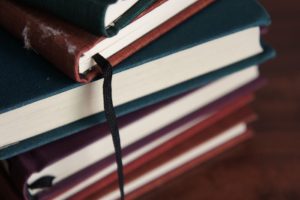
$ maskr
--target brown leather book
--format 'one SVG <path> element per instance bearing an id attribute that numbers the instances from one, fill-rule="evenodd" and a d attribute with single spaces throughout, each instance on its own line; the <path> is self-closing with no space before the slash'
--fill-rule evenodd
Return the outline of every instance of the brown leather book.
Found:
<path id="1" fill-rule="evenodd" d="M 82 73 L 79 69 L 80 59 L 87 54 L 94 54 L 90 51 L 96 46 L 102 45 L 105 50 L 119 42 L 123 43 L 130 39 L 126 35 L 123 37 L 117 35 L 111 38 L 100 37 L 89 33 L 86 31 L 42 11 L 20 4 L 12 0 L 2 0 L 0 3 L 0 26 L 6 29 L 20 39 L 24 40 L 25 48 L 32 49 L 45 58 L 70 77 L 79 82 L 88 82 L 101 73 L 99 68 L 92 67 Z M 172 15 L 165 17 L 164 21 L 148 31 L 128 44 L 118 48 L 111 52 L 102 56 L 108 59 L 110 63 L 114 66 L 146 45 L 202 9 L 215 0 L 189 0 L 190 4 L 186 4 L 185 1 L 179 2 L 187 7 L 180 9 Z M 153 12 L 151 11 L 165 6 L 172 1 L 159 0 L 151 7 L 135 20 L 132 23 L 139 20 Z M 89 65 L 94 66 L 91 62 L 91 55 L 87 55 Z M 147 25 L 143 24 L 140 29 Z M 113 42 L 106 42 L 112 39 Z M 114 39 L 116 36 L 121 38 Z M 174 10 L 174 8 L 168 10 Z"/>

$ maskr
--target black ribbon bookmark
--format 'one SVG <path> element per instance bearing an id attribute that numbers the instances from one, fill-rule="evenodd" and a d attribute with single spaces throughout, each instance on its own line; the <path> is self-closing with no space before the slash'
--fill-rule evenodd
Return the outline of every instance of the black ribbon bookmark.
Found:
<path id="1" fill-rule="evenodd" d="M 110 63 L 104 58 L 99 54 L 97 54 L 93 56 L 94 60 L 101 69 L 102 71 L 104 81 L 103 84 L 103 88 L 104 110 L 105 114 L 111 133 L 115 150 L 115 155 L 117 166 L 118 180 L 119 184 L 119 188 L 121 196 L 121 200 L 124 200 L 125 197 L 124 192 L 124 176 L 123 172 L 122 153 L 120 138 L 118 126 L 115 112 L 113 104 L 112 95 L 111 83 L 112 81 L 112 67 Z"/>
<path id="2" fill-rule="evenodd" d="M 52 186 L 53 184 L 53 180 L 56 178 L 53 176 L 44 176 L 40 178 L 31 184 L 27 186 L 30 189 L 35 189 L 48 188 Z"/>
<path id="3" fill-rule="evenodd" d="M 55 178 L 54 176 L 48 175 L 49 176 L 44 176 L 38 179 L 32 183 L 27 185 L 27 188 L 30 189 L 40 189 L 49 188 L 53 186 L 53 182 Z M 29 191 L 29 190 L 26 191 L 27 195 L 27 199 L 32 200 L 37 200 L 37 196 L 31 195 Z"/>

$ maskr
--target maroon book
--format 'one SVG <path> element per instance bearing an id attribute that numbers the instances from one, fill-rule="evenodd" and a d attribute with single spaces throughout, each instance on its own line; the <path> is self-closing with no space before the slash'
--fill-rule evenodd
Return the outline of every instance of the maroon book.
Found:
<path id="1" fill-rule="evenodd" d="M 251 138 L 252 136 L 252 132 L 253 131 L 249 130 L 247 132 L 220 146 L 205 154 L 198 157 L 190 162 L 183 165 L 169 172 L 162 176 L 158 179 L 151 181 L 151 182 L 128 194 L 126 197 L 127 200 L 136 199 L 145 194 L 154 190 L 159 187 L 163 187 L 164 184 L 176 178 L 180 178 L 180 175 L 184 175 L 183 174 L 188 172 L 202 163 L 211 159 L 212 159 L 225 151 L 230 149 L 247 140 Z"/>
<path id="2" fill-rule="evenodd" d="M 7 175 L 5 171 L 1 166 L 0 169 L 0 199 L 3 200 L 18 200 L 22 199 L 22 196 L 20 192 L 15 188 L 10 179 L 8 175 Z"/>
<path id="3" fill-rule="evenodd" d="M 88 129 L 72 136 L 43 146 L 8 160 L 12 178 L 20 191 L 23 191 L 25 197 L 27 193 L 27 180 L 33 173 L 41 171 L 42 169 L 87 146 L 100 139 L 109 133 L 106 125 L 102 124 Z M 216 101 L 178 120 L 159 130 L 123 149 L 124 156 L 128 155 L 138 149 L 148 144 L 169 133 L 178 127 L 201 115 L 205 115 L 214 111 L 228 107 L 229 110 L 239 106 L 247 104 L 252 98 L 248 95 L 261 86 L 264 81 L 259 79 L 251 83 Z M 40 197 L 51 198 L 60 194 L 103 169 L 114 162 L 114 155 L 112 154 L 83 170 L 55 184 L 45 192 L 39 194 Z M 181 95 L 152 106 L 146 108 L 120 118 L 119 123 L 120 127 L 123 127 L 148 114 L 163 107 L 169 103 L 178 100 L 176 99 L 185 96 Z"/>
<path id="4" fill-rule="evenodd" d="M 79 82 L 89 82 L 100 73 L 101 73 L 99 68 L 92 68 L 86 74 L 79 73 L 79 60 L 87 51 L 105 41 L 106 37 L 99 37 L 91 34 L 86 31 L 64 21 L 59 19 L 54 16 L 39 10 L 20 4 L 13 0 L 0 0 L 0 25 L 20 39 L 23 39 L 27 48 L 31 48 L 51 62 L 58 68 L 70 77 Z M 109 62 L 114 66 L 120 62 L 174 27 L 213 2 L 215 0 L 198 0 L 190 6 L 181 11 L 154 29 L 115 53 L 108 57 Z M 147 10 L 141 15 L 145 15 L 158 7 L 166 1 L 164 0 L 158 0 L 156 4 L 155 4 Z"/>
<path id="5" fill-rule="evenodd" d="M 124 167 L 125 177 L 125 184 L 128 184 L 148 172 L 171 160 L 201 144 L 215 137 L 234 126 L 240 123 L 246 122 L 247 123 L 255 119 L 255 114 L 247 107 L 243 107 L 230 113 L 226 113 L 225 109 L 219 113 L 207 120 L 206 123 L 200 123 L 169 141 L 138 159 L 130 163 Z M 118 181 L 117 176 L 113 173 L 89 186 L 68 199 L 101 199 L 102 197 L 118 188 Z M 213 121 L 213 123 L 208 123 Z"/>
<path id="6" fill-rule="evenodd" d="M 85 180 L 104 170 L 112 164 L 114 160 L 114 155 L 111 155 L 105 159 L 99 161 L 76 174 L 58 183 L 48 190 L 37 195 L 41 199 L 51 199 L 61 194 Z M 200 115 L 204 115 L 209 110 L 208 106 L 207 108 L 187 116 L 152 134 L 131 145 L 124 149 L 124 153 L 123 158 L 130 154 L 152 142 L 153 142 L 163 136 L 168 134 L 174 130 L 179 126 L 187 123 L 195 118 Z M 199 125 L 202 129 L 206 127 L 216 123 L 219 119 L 229 115 L 235 111 L 249 103 L 252 99 L 252 96 L 247 95 L 230 103 L 221 105 L 215 105 L 216 107 L 219 106 L 220 111 L 216 111 L 218 112 L 206 120 L 198 122 Z M 175 141 L 179 142 L 183 140 L 183 138 L 178 136 L 178 140 L 174 139 L 165 142 L 160 145 L 157 149 L 165 148 L 169 147 L 176 143 Z M 137 158 L 145 161 L 152 158 L 157 155 L 153 154 L 146 153 L 141 157 Z M 116 172 L 114 172 L 107 177 L 115 177 L 112 175 Z M 103 179 L 103 184 L 106 184 L 106 179 Z M 185 134 L 185 130 L 184 132 L 179 134 L 180 135 Z M 169 145 L 170 142 L 172 145 Z"/>

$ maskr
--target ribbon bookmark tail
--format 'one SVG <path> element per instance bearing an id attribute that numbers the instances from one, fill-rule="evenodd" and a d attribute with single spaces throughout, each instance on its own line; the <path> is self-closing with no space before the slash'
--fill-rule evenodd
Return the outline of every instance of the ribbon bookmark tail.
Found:
<path id="1" fill-rule="evenodd" d="M 93 56 L 94 60 L 101 69 L 102 71 L 104 81 L 103 84 L 103 92 L 104 108 L 105 116 L 111 132 L 113 142 L 115 150 L 115 155 L 117 166 L 118 179 L 120 192 L 121 196 L 121 200 L 125 199 L 124 188 L 124 175 L 123 171 L 122 154 L 121 144 L 117 120 L 113 104 L 112 95 L 112 90 L 111 86 L 112 80 L 112 67 L 110 63 L 104 58 L 99 54 L 97 54 Z"/>

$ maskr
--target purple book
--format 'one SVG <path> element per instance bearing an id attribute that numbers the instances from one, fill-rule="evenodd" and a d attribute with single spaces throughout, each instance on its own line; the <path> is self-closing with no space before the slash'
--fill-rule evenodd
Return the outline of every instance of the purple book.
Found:
<path id="1" fill-rule="evenodd" d="M 29 195 L 35 195 L 42 199 L 50 199 L 67 191 L 102 170 L 114 171 L 114 156 L 112 144 L 108 132 L 108 128 L 105 123 L 80 132 L 79 133 L 55 142 L 46 145 L 7 160 L 10 175 L 15 184 L 25 197 Z M 204 104 L 201 99 L 193 102 L 194 106 L 190 105 L 189 106 L 197 109 L 190 110 L 174 109 L 178 104 L 181 109 L 183 104 L 192 104 L 187 100 L 190 98 L 201 97 L 205 96 L 202 89 L 208 86 L 178 96 L 127 115 L 118 119 L 122 141 L 123 155 L 123 160 L 131 161 L 137 157 L 143 155 L 147 149 L 150 150 L 161 144 L 165 141 L 188 128 L 212 115 L 216 111 L 232 102 L 236 99 L 253 92 L 265 82 L 261 78 L 234 90 L 229 94 L 220 98 L 218 96 Z M 54 185 L 44 188 L 47 177 Z M 158 116 L 166 116 L 156 122 Z M 144 132 L 138 131 L 142 127 Z M 67 162 L 70 166 L 64 166 Z M 171 108 L 172 112 L 169 112 Z"/>
<path id="2" fill-rule="evenodd" d="M 22 199 L 21 196 L 20 191 L 17 191 L 13 184 L 12 185 L 11 181 L 7 175 L 5 171 L 1 166 L 0 168 L 0 199 L 3 200 L 18 200 Z"/>

